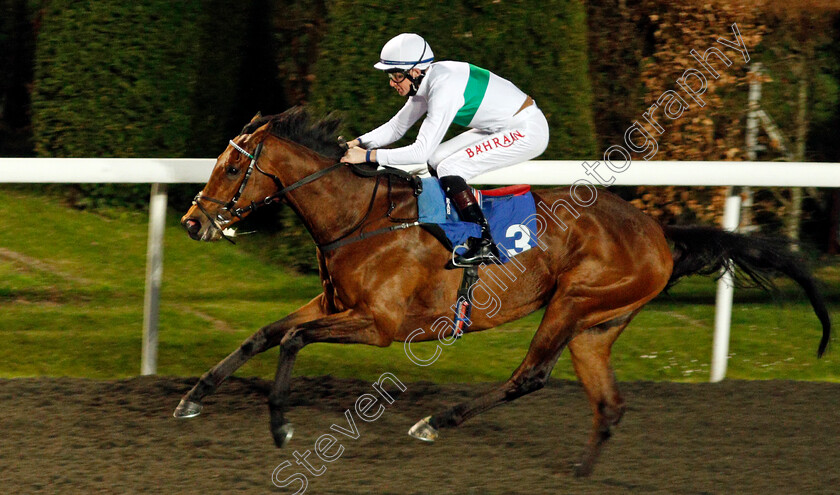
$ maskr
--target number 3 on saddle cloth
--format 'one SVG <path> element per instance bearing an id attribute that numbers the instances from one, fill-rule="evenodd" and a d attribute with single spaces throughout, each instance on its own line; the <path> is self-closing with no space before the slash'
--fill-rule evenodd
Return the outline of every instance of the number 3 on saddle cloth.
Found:
<path id="1" fill-rule="evenodd" d="M 535 203 L 529 185 L 516 185 L 490 190 L 472 190 L 490 226 L 491 234 L 500 254 L 499 262 L 505 263 L 515 256 L 537 245 L 536 232 L 537 232 Z M 418 198 L 418 215 L 421 226 L 431 233 L 448 249 L 454 253 L 459 249 L 466 249 L 466 242 L 469 237 L 481 237 L 481 229 L 478 224 L 461 221 L 459 215 L 444 193 L 437 178 L 424 178 L 422 192 Z M 459 339 L 469 324 L 472 305 L 469 296 L 469 288 L 478 281 L 478 267 L 465 267 L 464 274 L 458 293 L 452 336 Z"/>
<path id="2" fill-rule="evenodd" d="M 505 263 L 512 257 L 537 245 L 537 240 L 534 236 L 537 231 L 535 203 L 529 185 L 516 185 L 490 190 L 472 190 L 488 222 L 493 239 L 499 249 L 501 263 Z M 479 224 L 461 221 L 456 210 L 445 196 L 437 178 L 423 178 L 423 191 L 418 198 L 418 214 L 421 225 L 445 245 L 451 252 L 454 248 L 461 249 L 469 237 L 481 237 Z"/>

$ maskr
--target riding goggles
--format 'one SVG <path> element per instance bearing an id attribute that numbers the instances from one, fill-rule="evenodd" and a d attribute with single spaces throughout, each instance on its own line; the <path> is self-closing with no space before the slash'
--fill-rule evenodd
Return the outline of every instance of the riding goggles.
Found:
<path id="1" fill-rule="evenodd" d="M 398 84 L 404 81 L 407 76 L 405 71 L 400 70 L 391 71 L 387 72 L 388 76 L 390 80 Z"/>

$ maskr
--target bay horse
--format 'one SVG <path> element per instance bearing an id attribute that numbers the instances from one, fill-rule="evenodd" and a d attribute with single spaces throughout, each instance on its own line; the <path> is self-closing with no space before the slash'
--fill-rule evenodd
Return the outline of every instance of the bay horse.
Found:
<path id="1" fill-rule="evenodd" d="M 219 156 L 209 180 L 181 221 L 193 240 L 216 241 L 226 236 L 223 231 L 262 205 L 283 200 L 296 212 L 316 243 L 323 292 L 293 313 L 260 329 L 209 371 L 186 393 L 173 414 L 179 418 L 199 415 L 202 400 L 251 357 L 277 345 L 281 350 L 274 383 L 269 396 L 270 428 L 275 444 L 281 448 L 293 435 L 285 414 L 295 356 L 305 345 L 318 342 L 388 346 L 393 343 L 448 338 L 446 332 L 416 334 L 418 329 L 430 329 L 441 315 L 451 315 L 462 271 L 443 269 L 452 254 L 424 228 L 393 228 L 401 222 L 418 218 L 414 189 L 408 183 L 362 173 L 360 168 L 338 162 L 344 151 L 335 137 L 340 120 L 331 117 L 315 122 L 302 107 L 278 115 L 254 118 Z M 706 227 L 664 227 L 614 194 L 593 188 L 598 197 L 574 216 L 538 222 L 540 246 L 516 255 L 518 269 L 515 287 L 500 293 L 500 304 L 494 313 L 474 311 L 467 332 L 481 331 L 515 320 L 544 307 L 545 312 L 525 357 L 509 379 L 476 398 L 423 419 L 411 429 L 412 436 L 432 442 L 441 428 L 455 427 L 486 410 L 543 388 L 564 347 L 569 349 L 575 371 L 589 399 L 594 417 L 591 434 L 574 474 L 589 475 L 613 425 L 617 424 L 626 410 L 610 365 L 611 346 L 643 306 L 684 275 L 730 270 L 765 287 L 769 276 L 778 272 L 793 278 L 806 292 L 823 328 L 817 355 L 823 355 L 830 338 L 830 323 L 827 310 L 813 278 L 782 241 L 744 236 Z M 563 214 L 574 201 L 568 190 L 551 189 L 532 192 L 535 202 Z M 480 280 L 491 276 L 492 266 L 479 269 Z"/>

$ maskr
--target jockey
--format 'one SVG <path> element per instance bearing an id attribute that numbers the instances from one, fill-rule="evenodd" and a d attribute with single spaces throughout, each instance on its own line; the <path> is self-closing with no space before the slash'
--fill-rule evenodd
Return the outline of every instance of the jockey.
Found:
<path id="1" fill-rule="evenodd" d="M 457 265 L 478 265 L 492 262 L 498 253 L 482 211 L 466 181 L 481 174 L 535 158 L 547 148 L 549 133 L 548 125 L 545 117 L 532 98 L 508 81 L 486 70 L 464 62 L 449 61 L 435 62 L 431 46 L 420 36 L 413 33 L 403 33 L 388 41 L 381 51 L 380 62 L 373 66 L 388 73 L 391 87 L 408 100 L 399 112 L 385 124 L 347 143 L 349 148 L 340 161 L 348 163 L 374 162 L 384 165 L 401 165 L 427 163 L 431 173 L 438 176 L 442 187 L 464 221 L 478 223 L 481 227 L 481 238 L 469 238 L 466 253 L 454 257 Z M 415 143 L 395 149 L 379 149 L 398 140 L 426 113 Z M 446 142 L 441 143 L 452 122 L 471 129 Z"/>

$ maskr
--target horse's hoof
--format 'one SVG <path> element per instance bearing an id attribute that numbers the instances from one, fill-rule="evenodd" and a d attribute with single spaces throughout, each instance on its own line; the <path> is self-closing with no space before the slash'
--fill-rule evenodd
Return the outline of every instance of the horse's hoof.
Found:
<path id="1" fill-rule="evenodd" d="M 293 436 L 294 430 L 292 423 L 286 423 L 276 430 L 272 432 L 275 444 L 278 448 L 282 448 L 290 441 Z"/>
<path id="2" fill-rule="evenodd" d="M 409 436 L 425 442 L 434 442 L 438 437 L 438 430 L 431 426 L 429 421 L 432 416 L 428 416 L 421 420 L 412 427 L 408 432 Z"/>
<path id="3" fill-rule="evenodd" d="M 173 416 L 177 418 L 189 418 L 197 416 L 201 413 L 202 407 L 201 403 L 184 400 L 182 399 L 179 404 L 174 411 Z"/>
<path id="4" fill-rule="evenodd" d="M 591 475 L 593 471 L 593 467 L 592 463 L 582 462 L 584 463 L 574 464 L 574 476 L 580 478 L 587 477 Z"/>

